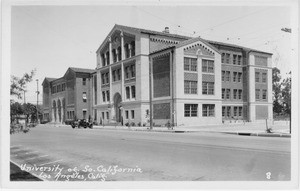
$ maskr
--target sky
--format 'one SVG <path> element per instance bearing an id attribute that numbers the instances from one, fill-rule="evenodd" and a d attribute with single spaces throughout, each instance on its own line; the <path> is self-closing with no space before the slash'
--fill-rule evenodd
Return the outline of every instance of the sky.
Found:
<path id="1" fill-rule="evenodd" d="M 63 76 L 69 67 L 96 68 L 96 51 L 115 24 L 124 25 L 158 31 L 163 31 L 167 25 L 170 29 L 170 33 L 202 38 L 217 41 L 235 44 L 267 52 L 273 53 L 273 66 L 280 68 L 283 78 L 291 69 L 291 52 L 293 48 L 291 44 L 291 33 L 283 32 L 281 28 L 291 28 L 291 9 L 287 6 L 220 6 L 216 5 L 206 6 L 197 4 L 177 5 L 132 5 L 128 5 L 50 6 L 13 6 L 11 10 L 11 74 L 20 77 L 26 72 L 36 69 L 36 74 L 33 81 L 27 86 L 26 102 L 36 103 L 36 93 L 37 86 L 36 79 L 40 80 L 38 90 L 42 91 L 42 83 L 45 77 L 59 78 Z M 42 93 L 38 99 L 42 101 Z"/>

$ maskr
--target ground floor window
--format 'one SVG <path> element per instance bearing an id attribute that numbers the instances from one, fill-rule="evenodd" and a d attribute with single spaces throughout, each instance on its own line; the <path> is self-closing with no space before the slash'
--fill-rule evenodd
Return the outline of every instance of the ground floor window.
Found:
<path id="1" fill-rule="evenodd" d="M 223 106 L 222 109 L 222 117 L 225 117 L 226 107 Z"/>
<path id="2" fill-rule="evenodd" d="M 106 116 L 108 120 L 109 118 L 109 112 L 106 112 Z"/>
<path id="3" fill-rule="evenodd" d="M 129 117 L 129 113 L 127 109 L 125 112 L 125 118 L 128 119 Z"/>
<path id="4" fill-rule="evenodd" d="M 131 110 L 131 118 L 134 119 L 135 118 L 135 114 L 134 110 Z"/>
<path id="5" fill-rule="evenodd" d="M 102 119 L 105 119 L 105 114 L 106 113 L 102 112 Z"/>
<path id="6" fill-rule="evenodd" d="M 202 107 L 202 116 L 205 117 L 210 117 L 215 116 L 215 105 L 213 104 L 203 104 Z"/>
<path id="7" fill-rule="evenodd" d="M 198 112 L 198 104 L 185 104 L 184 107 L 185 111 L 184 116 L 187 117 L 197 117 L 198 115 L 197 116 Z"/>

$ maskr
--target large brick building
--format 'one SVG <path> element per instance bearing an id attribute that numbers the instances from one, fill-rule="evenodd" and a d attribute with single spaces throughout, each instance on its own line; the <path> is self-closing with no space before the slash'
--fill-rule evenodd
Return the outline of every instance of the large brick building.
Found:
<path id="1" fill-rule="evenodd" d="M 271 58 L 272 54 L 239 46 L 217 42 L 209 41 L 202 39 L 170 34 L 167 28 L 162 32 L 148 30 L 118 25 L 115 25 L 97 51 L 97 72 L 94 77 L 97 81 L 97 93 L 92 95 L 97 97 L 93 103 L 94 119 L 100 122 L 108 123 L 114 121 L 120 122 L 122 118 L 126 122 L 144 123 L 149 120 L 150 100 L 153 111 L 153 119 L 155 124 L 165 124 L 169 122 L 182 125 L 219 124 L 226 120 L 239 119 L 250 121 L 265 119 L 272 119 L 272 69 Z"/>
<path id="2" fill-rule="evenodd" d="M 90 97 L 91 97 L 92 81 L 92 74 L 96 72 L 95 70 L 70 67 L 66 72 L 64 76 L 60 78 L 45 78 L 42 84 L 43 86 L 43 120 L 46 121 L 58 123 L 63 123 L 67 121 L 67 120 L 80 119 L 84 118 L 87 119 L 92 116 L 91 109 L 92 105 Z"/>
<path id="3" fill-rule="evenodd" d="M 131 122 L 143 124 L 149 122 L 150 112 L 150 105 L 152 108 L 153 120 L 155 124 L 165 124 L 169 122 L 178 125 L 184 125 L 188 126 L 210 124 L 220 124 L 225 121 L 236 119 L 251 121 L 266 119 L 272 120 L 272 67 L 271 58 L 272 54 L 235 45 L 205 40 L 199 37 L 193 38 L 169 33 L 167 28 L 162 32 L 148 30 L 119 25 L 115 25 L 96 52 L 97 56 L 97 63 L 96 72 L 90 72 L 90 114 L 95 122 L 106 124 L 123 121 L 124 123 Z"/>

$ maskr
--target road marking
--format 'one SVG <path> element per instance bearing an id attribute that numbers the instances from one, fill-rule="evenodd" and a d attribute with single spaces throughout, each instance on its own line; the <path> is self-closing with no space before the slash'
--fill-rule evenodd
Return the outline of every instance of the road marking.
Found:
<path id="1" fill-rule="evenodd" d="M 41 166 L 54 163 L 61 161 L 63 160 L 61 159 L 54 161 L 42 164 L 38 165 Z"/>
<path id="2" fill-rule="evenodd" d="M 49 155 L 42 155 L 44 156 L 39 156 L 26 159 L 26 160 L 30 160 L 38 158 L 47 157 Z"/>

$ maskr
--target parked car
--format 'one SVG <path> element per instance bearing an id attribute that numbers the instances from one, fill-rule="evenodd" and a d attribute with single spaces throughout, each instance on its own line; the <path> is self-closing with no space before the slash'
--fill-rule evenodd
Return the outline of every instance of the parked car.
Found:
<path id="1" fill-rule="evenodd" d="M 81 128 L 79 127 L 88 128 L 86 127 L 90 128 L 93 128 L 93 124 L 89 122 L 85 119 L 81 119 L 79 120 L 75 121 L 71 123 L 72 128 L 74 129 L 76 127 Z"/>

